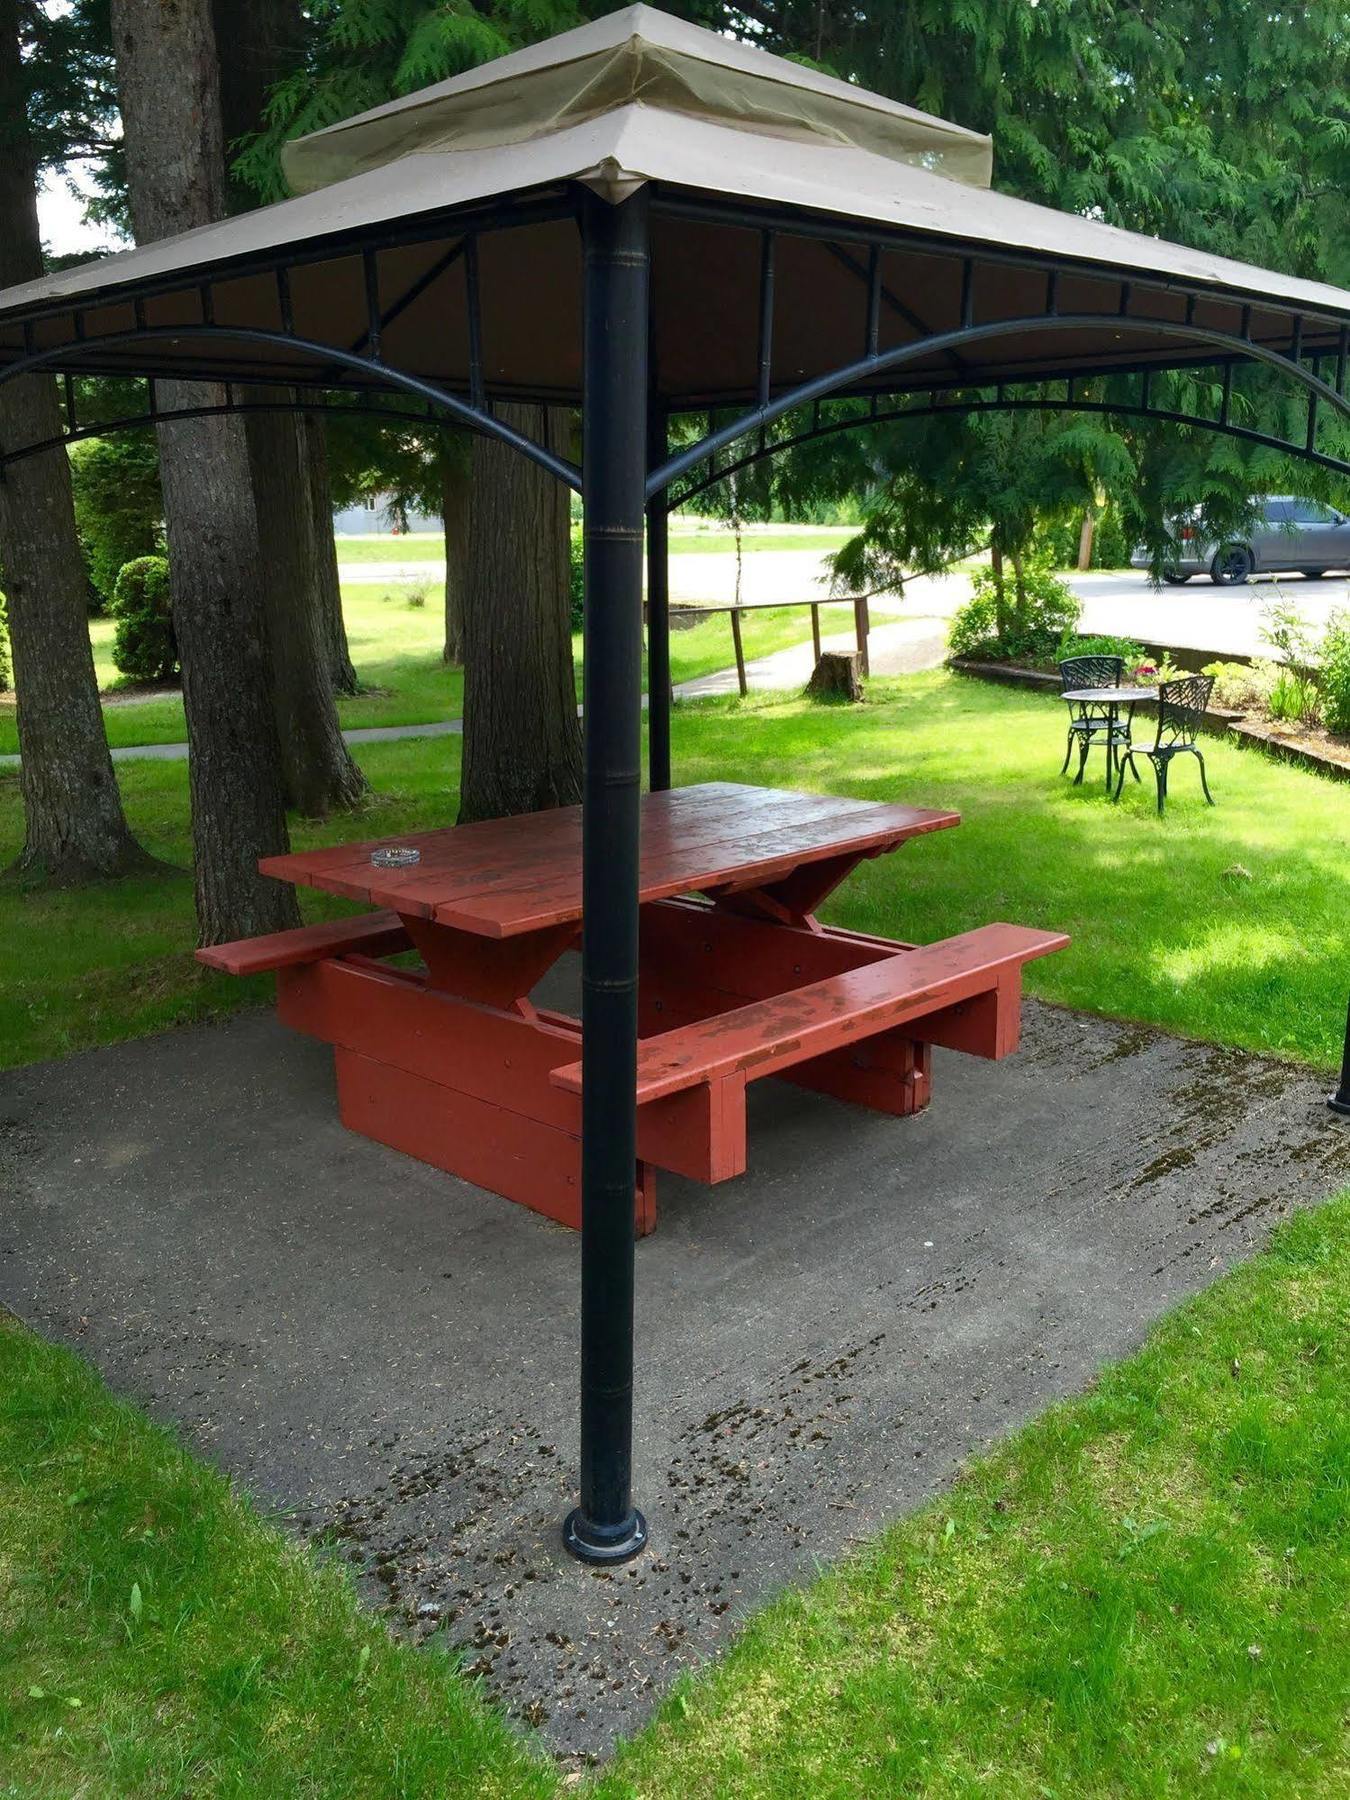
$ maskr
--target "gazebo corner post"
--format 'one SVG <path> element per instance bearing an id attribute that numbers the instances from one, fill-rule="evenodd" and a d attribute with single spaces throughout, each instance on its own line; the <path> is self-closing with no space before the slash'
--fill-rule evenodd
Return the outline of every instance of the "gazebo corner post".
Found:
<path id="1" fill-rule="evenodd" d="M 1337 1089 L 1328 1096 L 1327 1104 L 1332 1111 L 1344 1117 L 1350 1118 L 1350 1008 L 1348 1006 L 1341 1072 Z"/>
<path id="2" fill-rule="evenodd" d="M 586 1563 L 614 1564 L 635 1556 L 647 1542 L 647 1523 L 632 1502 L 632 1394 L 634 1351 L 638 921 L 640 822 L 643 527 L 647 461 L 649 236 L 647 191 L 642 189 L 616 206 L 588 192 L 582 196 L 583 286 L 584 716 L 583 833 L 580 1502 L 563 1523 L 566 1549 Z"/>
<path id="3" fill-rule="evenodd" d="M 669 599 L 669 510 L 664 489 L 649 497 L 646 509 L 647 591 L 648 739 L 649 786 L 653 793 L 671 788 L 671 703 Z M 648 463 L 653 472 L 665 461 L 668 449 L 668 421 L 664 410 L 654 397 L 648 414 Z"/>

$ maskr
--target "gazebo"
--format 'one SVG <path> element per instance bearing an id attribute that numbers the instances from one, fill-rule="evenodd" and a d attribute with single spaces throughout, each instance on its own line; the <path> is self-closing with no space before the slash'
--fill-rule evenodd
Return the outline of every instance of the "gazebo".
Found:
<path id="1" fill-rule="evenodd" d="M 80 437 L 209 413 L 276 410 L 278 386 L 303 410 L 379 402 L 380 415 L 447 420 L 511 443 L 585 500 L 585 692 L 580 1503 L 564 1532 L 575 1555 L 604 1562 L 635 1555 L 647 1536 L 631 1486 L 638 883 L 644 535 L 649 607 L 649 786 L 671 785 L 665 520 L 670 509 L 713 480 L 792 443 L 928 408 L 1085 407 L 1173 419 L 1270 444 L 1350 474 L 1323 434 L 1327 416 L 1345 413 L 1350 294 L 1029 204 L 992 190 L 990 141 L 978 134 L 637 5 L 292 144 L 286 168 L 297 198 L 0 293 L 0 381 L 39 371 L 66 377 L 63 437 L 46 444 L 0 445 L 0 466 Z M 1299 428 L 1288 440 L 1242 422 L 1233 372 L 1246 362 L 1276 369 L 1306 401 Z M 579 467 L 494 417 L 494 400 L 581 405 L 584 449 Z M 145 411 L 92 424 L 77 416 L 74 376 L 143 376 Z M 1180 413 L 1157 395 L 1162 371 L 1213 366 L 1218 400 L 1210 415 Z M 155 382 L 203 381 L 201 404 L 159 409 Z M 676 452 L 668 429 L 675 414 L 705 418 Z"/>

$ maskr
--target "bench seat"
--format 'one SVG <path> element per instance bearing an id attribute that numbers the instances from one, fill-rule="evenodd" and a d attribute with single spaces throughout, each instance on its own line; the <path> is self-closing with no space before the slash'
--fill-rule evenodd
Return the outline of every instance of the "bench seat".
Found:
<path id="1" fill-rule="evenodd" d="M 642 1040 L 638 1048 L 638 1104 L 650 1103 L 698 1086 L 737 1076 L 751 1080 L 778 1073 L 896 1027 L 919 1041 L 943 1043 L 989 1057 L 1003 1056 L 1016 1046 L 1022 964 L 1067 946 L 1067 936 L 1006 924 L 992 924 L 930 945 L 913 948 L 786 993 L 759 1000 Z M 582 1064 L 575 1061 L 552 1070 L 551 1081 L 565 1091 L 581 1092 Z"/>
<path id="2" fill-rule="evenodd" d="M 380 911 L 198 949 L 195 956 L 205 966 L 231 975 L 248 976 L 291 968 L 333 957 L 358 953 L 375 958 L 411 949 L 411 943 L 400 917 L 391 911 Z"/>

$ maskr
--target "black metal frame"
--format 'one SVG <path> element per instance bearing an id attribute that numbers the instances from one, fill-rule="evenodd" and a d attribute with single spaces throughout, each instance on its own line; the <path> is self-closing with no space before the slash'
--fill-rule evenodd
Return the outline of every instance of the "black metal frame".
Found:
<path id="1" fill-rule="evenodd" d="M 143 417 L 80 424 L 68 381 L 66 429 L 57 440 L 0 451 L 0 467 L 80 437 L 235 411 L 326 411 L 308 392 L 411 395 L 430 411 L 373 411 L 371 416 L 419 424 L 441 416 L 510 444 L 585 496 L 585 816 L 583 861 L 583 1173 L 580 1503 L 564 1525 L 566 1546 L 582 1559 L 615 1563 L 640 1551 L 647 1531 L 631 1495 L 637 959 L 643 524 L 647 522 L 650 593 L 649 774 L 653 789 L 671 782 L 666 515 L 717 479 L 779 450 L 833 432 L 921 414 L 924 405 L 882 409 L 884 399 L 927 394 L 927 412 L 1054 406 L 1173 419 L 1279 447 L 1350 475 L 1350 462 L 1318 451 L 1319 408 L 1350 415 L 1346 386 L 1350 317 L 1281 305 L 1263 294 L 1194 288 L 1182 320 L 1140 309 L 1149 293 L 1175 308 L 1179 280 L 1064 264 L 1047 255 L 959 245 L 916 232 L 648 188 L 615 207 L 587 192 L 554 191 L 329 240 L 325 244 L 212 266 L 200 281 L 201 321 L 188 326 L 146 326 L 144 301 L 187 286 L 181 276 L 107 288 L 82 305 L 65 298 L 34 309 L 25 324 L 25 357 L 0 370 L 0 383 L 25 373 L 134 374 L 106 352 L 189 340 L 294 351 L 296 363 L 241 380 L 237 363 L 153 359 L 158 379 L 224 383 L 224 403 L 158 410 L 154 376 Z M 584 253 L 584 455 L 581 469 L 493 418 L 483 368 L 477 278 L 479 235 L 567 217 L 579 221 Z M 707 410 L 692 397 L 663 392 L 654 366 L 649 279 L 651 223 L 658 218 L 695 219 L 761 233 L 756 378 L 738 415 L 672 455 L 667 444 L 670 412 Z M 858 279 L 860 356 L 832 370 L 776 390 L 772 372 L 780 239 L 821 240 Z M 382 331 L 457 261 L 464 267 L 469 348 L 467 390 L 399 372 L 382 358 Z M 1066 369 L 1053 356 L 975 390 L 964 349 L 1031 329 L 1071 337 L 1106 325 L 1176 342 L 1176 352 L 1100 353 Z M 367 324 L 354 344 L 331 346 L 296 334 L 288 277 L 294 266 L 363 257 Z M 1303 443 L 1283 442 L 1232 423 L 1230 369 L 1241 360 L 1279 369 L 1309 394 Z M 898 248 L 961 264 L 961 326 L 937 333 L 883 283 L 882 254 Z M 1225 369 L 1218 420 L 1149 408 L 1151 371 L 1212 365 Z M 976 264 L 1012 265 L 1044 278 L 1042 312 L 976 322 Z M 215 286 L 258 274 L 276 279 L 278 330 L 234 327 L 215 321 Z M 380 295 L 380 250 L 444 239 L 446 251 L 388 306 Z M 1115 309 L 1063 315 L 1058 306 L 1060 272 L 1120 283 Z M 1081 375 L 1141 375 L 1139 403 L 1125 406 L 1074 396 Z M 134 330 L 88 337 L 83 315 L 112 301 L 134 306 Z M 1198 301 L 1241 309 L 1237 335 L 1195 323 Z M 70 314 L 73 336 L 63 345 L 35 348 L 35 328 L 43 319 Z M 903 320 L 916 337 L 883 350 L 879 341 L 883 310 Z M 238 400 L 248 385 L 296 389 L 293 405 Z M 1277 343 L 1251 336 L 1255 310 L 1288 321 Z M 824 421 L 821 402 L 848 397 L 867 403 L 857 417 Z M 1066 380 L 1063 398 L 1017 399 L 1010 388 Z M 770 427 L 809 407 L 807 430 L 771 438 Z M 564 403 L 568 397 L 493 386 L 496 393 Z M 749 437 L 755 445 L 728 466 L 718 455 Z M 939 376 L 914 367 L 936 357 L 946 366 Z M 1320 378 L 1326 359 L 1334 360 L 1334 383 Z"/>
<path id="2" fill-rule="evenodd" d="M 1119 718 L 1119 707 L 1114 703 L 1078 700 L 1066 702 L 1070 707 L 1065 756 L 1060 775 L 1067 773 L 1076 742 L 1079 750 L 1079 764 L 1073 785 L 1083 785 L 1089 751 L 1100 742 L 1107 751 L 1106 784 L 1109 789 L 1115 770 L 1115 750 L 1129 747 L 1133 707 L 1122 727 Z M 1058 663 L 1061 697 L 1076 690 L 1120 687 L 1124 678 L 1124 660 L 1122 656 L 1093 654 L 1063 659 Z"/>
<path id="3" fill-rule="evenodd" d="M 1129 746 L 1121 765 L 1114 800 L 1120 800 L 1127 765 L 1136 776 L 1135 759 L 1139 754 L 1148 758 L 1154 771 L 1157 791 L 1157 810 L 1160 815 L 1165 811 L 1170 763 L 1178 754 L 1191 754 L 1197 759 L 1205 801 L 1212 807 L 1215 803 L 1208 787 L 1204 758 L 1196 740 L 1213 690 L 1215 679 L 1212 675 L 1193 674 L 1162 683 L 1158 691 L 1156 736 L 1152 746 Z"/>
<path id="4" fill-rule="evenodd" d="M 1331 1110 L 1344 1117 L 1350 1117 L 1350 1006 L 1348 1006 L 1346 1028 L 1340 1077 L 1337 1089 L 1327 1097 L 1327 1105 Z"/>

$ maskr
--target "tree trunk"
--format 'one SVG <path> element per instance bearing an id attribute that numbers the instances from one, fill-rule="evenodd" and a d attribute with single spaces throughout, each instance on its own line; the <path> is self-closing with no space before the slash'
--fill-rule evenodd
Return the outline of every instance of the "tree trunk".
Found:
<path id="1" fill-rule="evenodd" d="M 75 525 L 69 463 L 63 448 L 0 472 L 0 549 L 14 669 L 26 834 L 14 874 L 60 883 L 114 876 L 150 864 L 127 827 L 107 743 L 89 636 L 87 572 Z M 37 277 L 44 273 L 36 205 L 36 166 L 27 131 L 17 0 L 0 0 L 0 287 Z M 0 385 L 0 443 L 8 450 L 56 436 L 61 424 L 53 380 L 35 375 Z"/>
<path id="2" fill-rule="evenodd" d="M 320 584 L 310 476 L 304 457 L 306 445 L 298 415 L 256 414 L 247 418 L 247 430 L 263 577 L 261 585 L 283 788 L 290 805 L 308 816 L 325 816 L 335 809 L 356 804 L 367 786 L 343 739 L 330 674 L 330 645 L 319 609 Z M 285 400 L 286 389 L 259 389 L 259 398 Z"/>
<path id="3" fill-rule="evenodd" d="M 860 703 L 866 698 L 862 682 L 862 658 L 859 652 L 836 652 L 826 651 L 821 654 L 804 691 L 805 696 L 816 701 Z"/>
<path id="4" fill-rule="evenodd" d="M 1011 623 L 1007 602 L 1003 549 L 997 538 L 993 537 L 990 544 L 991 564 L 991 573 L 994 585 L 996 620 L 1000 637 L 1006 637 Z"/>
<path id="5" fill-rule="evenodd" d="M 472 455 L 470 448 L 458 433 L 453 439 L 445 438 L 441 456 L 443 529 L 445 542 L 445 631 L 443 659 L 448 664 L 462 664 L 464 660 L 464 605 L 470 550 L 471 499 L 473 490 Z"/>
<path id="6" fill-rule="evenodd" d="M 299 923 L 293 889 L 258 875 L 257 858 L 288 849 L 278 749 L 265 661 L 255 515 L 244 427 L 239 419 L 183 421 L 159 427 L 175 629 L 181 658 L 189 743 L 194 861 L 199 932 L 203 944 L 274 931 Z M 132 219 L 140 243 L 216 220 L 223 214 L 224 163 L 214 36 L 206 0 L 112 0 L 112 22 Z M 164 407 L 221 400 L 221 390 L 205 384 L 160 383 Z"/>
<path id="7" fill-rule="evenodd" d="M 1090 506 L 1084 510 L 1080 531 L 1077 565 L 1079 572 L 1091 570 L 1096 521 L 1095 510 Z"/>
<path id="8" fill-rule="evenodd" d="M 319 532 L 331 540 L 331 506 L 326 495 L 326 460 L 321 476 L 306 465 L 313 441 L 297 415 L 250 415 L 247 425 L 274 702 L 285 792 L 291 806 L 316 817 L 357 802 L 367 786 L 342 737 L 331 676 L 333 622 L 329 613 L 333 600 Z M 300 0 L 215 0 L 223 138 L 228 145 L 261 123 L 269 89 L 295 66 L 303 54 L 305 26 Z M 257 202 L 254 195 L 223 168 L 225 204 L 231 212 L 247 211 Z M 283 403 L 294 397 L 288 389 L 255 387 L 254 396 Z"/>
<path id="9" fill-rule="evenodd" d="M 581 735 L 577 716 L 569 616 L 570 516 L 567 488 L 508 446 L 477 437 L 472 449 L 473 497 L 464 603 L 465 683 L 461 822 L 577 803 L 581 790 Z M 564 454 L 570 442 L 566 412 L 510 402 L 497 408 L 500 418 Z"/>
<path id="10" fill-rule="evenodd" d="M 336 694 L 353 695 L 361 693 L 360 681 L 352 661 L 343 614 L 336 543 L 334 537 L 326 428 L 322 419 L 312 414 L 302 415 L 302 425 L 307 441 L 307 463 L 316 558 L 317 598 L 321 629 L 332 687 Z"/>

